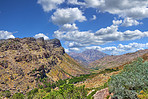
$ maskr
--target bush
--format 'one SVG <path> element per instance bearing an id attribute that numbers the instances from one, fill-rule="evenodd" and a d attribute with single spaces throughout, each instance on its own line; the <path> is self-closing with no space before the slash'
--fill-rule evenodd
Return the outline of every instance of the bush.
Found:
<path id="1" fill-rule="evenodd" d="M 42 99 L 86 99 L 86 94 L 87 96 L 86 90 L 84 88 L 85 86 L 76 87 L 72 84 L 65 84 L 61 86 L 60 85 L 59 90 L 54 91 L 56 90 L 51 91 L 48 95 L 47 95 Z"/>
<path id="2" fill-rule="evenodd" d="M 147 89 L 148 87 L 148 62 L 144 62 L 143 64 L 143 60 L 142 58 L 138 58 L 138 60 L 133 62 L 134 63 L 125 66 L 122 72 L 117 75 L 113 76 L 111 76 L 111 80 L 109 82 L 109 91 L 114 94 L 113 98 L 124 99 L 138 99 L 137 94 L 143 89 Z"/>
<path id="3" fill-rule="evenodd" d="M 33 99 L 34 96 L 37 92 L 38 94 L 38 89 L 36 88 L 32 90 L 27 93 L 27 95 L 28 99 Z"/>
<path id="4" fill-rule="evenodd" d="M 148 99 L 148 89 L 144 89 L 143 91 L 142 89 L 138 95 L 138 98 L 141 99 Z"/>
<path id="5" fill-rule="evenodd" d="M 2 96 L 4 96 L 8 98 L 11 96 L 11 92 L 8 90 L 3 92 L 2 91 Z"/>
<path id="6" fill-rule="evenodd" d="M 27 86 L 27 89 L 29 89 L 29 86 Z"/>
<path id="7" fill-rule="evenodd" d="M 38 90 L 39 89 L 35 88 L 34 89 L 28 92 L 28 95 L 34 94 L 38 92 Z"/>
<path id="8" fill-rule="evenodd" d="M 24 95 L 21 93 L 16 93 L 9 99 L 24 99 Z"/>
<path id="9" fill-rule="evenodd" d="M 51 87 L 49 87 L 45 88 L 46 93 L 47 92 L 50 92 L 51 91 Z"/>

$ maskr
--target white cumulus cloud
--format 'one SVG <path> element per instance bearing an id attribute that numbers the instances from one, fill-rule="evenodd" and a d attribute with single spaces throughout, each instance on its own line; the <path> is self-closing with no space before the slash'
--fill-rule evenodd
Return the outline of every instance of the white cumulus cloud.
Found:
<path id="1" fill-rule="evenodd" d="M 78 48 L 70 48 L 71 51 L 80 51 L 80 49 Z"/>
<path id="2" fill-rule="evenodd" d="M 85 2 L 78 2 L 78 0 L 68 0 L 68 4 L 77 5 L 86 5 Z"/>
<path id="3" fill-rule="evenodd" d="M 12 38 L 16 38 L 14 37 L 12 32 L 4 31 L 5 30 L 0 30 L 0 39 L 5 39 Z"/>
<path id="4" fill-rule="evenodd" d="M 138 43 L 132 42 L 134 43 L 130 43 L 127 45 L 119 44 L 116 48 L 116 46 L 105 47 L 95 46 L 85 47 L 85 49 L 96 49 L 100 51 L 112 53 L 111 54 L 117 55 L 127 53 L 136 51 L 141 50 L 147 48 L 148 48 L 148 43 L 142 44 L 143 43 Z"/>
<path id="5" fill-rule="evenodd" d="M 148 1 L 146 0 L 84 0 L 86 4 L 86 7 L 90 7 L 95 8 L 100 10 L 98 11 L 104 12 L 108 12 L 112 14 L 117 14 L 122 17 L 129 17 L 135 19 L 139 19 L 148 18 Z"/>
<path id="6" fill-rule="evenodd" d="M 62 31 L 68 31 L 77 30 L 78 28 L 75 23 L 71 24 L 64 24 L 61 28 Z"/>
<path id="7" fill-rule="evenodd" d="M 113 20 L 113 25 L 120 25 L 122 22 L 122 20 Z"/>
<path id="8" fill-rule="evenodd" d="M 64 2 L 66 1 L 64 0 L 38 0 L 37 3 L 41 5 L 42 5 L 43 10 L 46 12 L 48 12 L 54 9 L 56 9 L 59 7 L 56 7 Z"/>
<path id="9" fill-rule="evenodd" d="M 68 49 L 64 48 L 66 53 L 69 53 L 71 51 Z"/>
<path id="10" fill-rule="evenodd" d="M 77 21 L 81 22 L 86 21 L 86 17 L 84 15 L 83 17 L 83 12 L 77 8 L 69 8 L 65 9 L 57 9 L 55 13 L 54 11 L 54 14 L 51 16 L 52 22 L 58 25 L 62 25 L 66 24 L 73 23 L 76 21 Z"/>
<path id="11" fill-rule="evenodd" d="M 33 37 L 37 39 L 38 38 L 43 37 L 45 41 L 46 40 L 49 40 L 49 37 L 48 37 L 42 33 L 38 33 L 40 34 L 37 34 Z"/>
<path id="12" fill-rule="evenodd" d="M 104 5 L 105 1 L 106 0 L 84 0 L 86 4 L 86 7 L 98 8 L 98 7 L 102 6 L 103 3 Z"/>
<path id="13" fill-rule="evenodd" d="M 148 31 L 143 32 L 139 30 L 133 30 L 135 31 L 127 30 L 122 32 L 118 30 L 119 26 L 114 24 L 118 24 L 122 22 L 121 21 L 117 22 L 119 21 L 113 21 L 113 25 L 109 26 L 110 27 L 102 28 L 100 29 L 95 32 L 87 31 L 79 31 L 79 30 L 75 28 L 76 29 L 70 29 L 70 31 L 65 31 L 62 29 L 60 29 L 54 32 L 54 35 L 55 37 L 60 39 L 66 41 L 66 45 L 70 48 L 77 47 L 77 48 L 93 45 L 99 45 L 104 44 L 110 42 L 119 41 L 123 41 L 139 39 L 144 37 L 148 37 Z M 71 27 L 71 25 L 68 26 Z"/>
<path id="14" fill-rule="evenodd" d="M 135 26 L 143 23 L 138 22 L 138 21 L 131 18 L 127 18 L 129 17 L 125 18 L 122 24 L 122 26 L 126 26 L 126 27 L 130 26 L 134 26 L 135 24 Z"/>

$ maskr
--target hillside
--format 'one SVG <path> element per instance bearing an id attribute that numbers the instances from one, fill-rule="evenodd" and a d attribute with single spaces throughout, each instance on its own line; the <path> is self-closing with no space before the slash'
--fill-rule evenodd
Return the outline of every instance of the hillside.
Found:
<path id="1" fill-rule="evenodd" d="M 86 65 L 87 65 L 92 62 L 96 60 L 100 59 L 106 56 L 108 56 L 108 55 L 104 53 L 97 50 L 91 49 L 87 50 L 86 50 L 81 53 L 76 53 L 74 52 L 68 53 L 69 55 L 80 63 Z"/>
<path id="2" fill-rule="evenodd" d="M 100 69 L 111 68 L 121 66 L 123 65 L 131 62 L 138 57 L 142 57 L 144 54 L 148 53 L 148 49 L 144 50 L 140 50 L 136 52 L 132 53 L 128 53 L 123 55 L 112 56 L 108 56 L 95 61 L 89 64 L 89 67 L 92 68 Z"/>
<path id="3" fill-rule="evenodd" d="M 81 74 L 85 74 L 89 73 L 86 69 L 82 68 L 78 63 L 65 53 L 64 49 L 61 45 L 60 41 L 58 39 L 46 40 L 42 38 L 37 39 L 33 38 L 25 38 L 19 39 L 21 38 L 14 38 L 16 39 L 0 40 L 0 90 L 4 91 L 5 90 L 10 90 L 12 94 L 13 93 L 20 92 L 25 93 L 34 88 L 37 87 L 40 82 L 39 79 L 46 78 L 48 78 L 48 81 L 53 82 L 58 81 L 56 80 L 70 78 L 73 76 L 76 76 Z"/>

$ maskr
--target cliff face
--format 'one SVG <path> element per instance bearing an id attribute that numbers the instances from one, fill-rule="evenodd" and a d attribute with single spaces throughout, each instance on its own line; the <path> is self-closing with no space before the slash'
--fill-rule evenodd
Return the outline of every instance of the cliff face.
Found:
<path id="1" fill-rule="evenodd" d="M 81 67 L 81 66 L 65 53 L 64 49 L 61 45 L 60 41 L 58 39 L 46 40 L 42 38 L 37 39 L 33 38 L 22 38 L 24 39 L 14 38 L 16 39 L 1 40 L 0 43 L 0 89 L 3 90 L 9 90 L 13 93 L 15 93 L 19 91 L 26 92 L 36 87 L 37 87 L 40 78 L 44 78 L 44 77 L 48 78 L 48 80 L 52 82 L 62 79 L 71 78 L 69 77 L 87 73 L 88 73 L 85 69 Z M 26 87 L 29 86 L 29 89 Z"/>

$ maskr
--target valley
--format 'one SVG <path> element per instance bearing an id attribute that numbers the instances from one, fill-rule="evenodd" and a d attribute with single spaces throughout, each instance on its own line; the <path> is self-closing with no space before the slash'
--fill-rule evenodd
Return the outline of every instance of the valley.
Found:
<path id="1" fill-rule="evenodd" d="M 85 57 L 85 61 L 82 62 L 81 56 L 83 56 L 82 54 L 73 54 L 68 55 L 65 51 L 58 39 L 45 40 L 42 38 L 34 39 L 36 38 L 14 38 L 16 39 L 1 40 L 0 43 L 0 97 L 3 99 L 63 99 L 104 99 L 108 99 L 112 97 L 118 98 L 126 96 L 124 94 L 120 96 L 120 89 L 116 90 L 116 86 L 117 87 L 121 88 L 115 84 L 118 83 L 123 83 L 113 79 L 119 76 L 121 80 L 125 78 L 119 75 L 126 74 L 127 78 L 129 76 L 127 72 L 136 74 L 139 70 L 139 76 L 144 75 L 144 78 L 136 82 L 138 85 L 141 81 L 142 87 L 137 87 L 137 84 L 132 89 L 128 84 L 124 89 L 132 91 L 134 96 L 129 95 L 130 99 L 132 96 L 135 99 L 139 97 L 147 97 L 147 85 L 146 81 L 147 77 L 148 65 L 147 61 L 148 59 L 148 50 L 141 50 L 137 51 L 137 52 L 114 56 L 110 56 L 106 54 L 99 52 L 95 50 L 90 50 L 83 52 L 88 59 L 88 61 Z M 76 59 L 69 57 L 73 55 Z M 102 98 L 98 98 L 100 93 Z M 106 95 L 102 93 L 105 91 Z M 142 99 L 147 99 L 145 98 L 139 98 Z M 128 70 L 134 70 L 132 71 Z M 130 82 L 133 83 L 133 81 Z"/>

